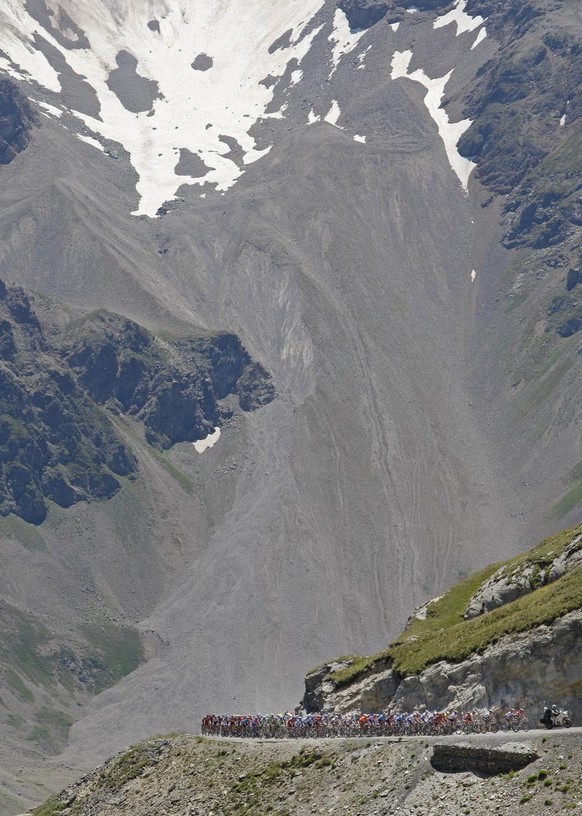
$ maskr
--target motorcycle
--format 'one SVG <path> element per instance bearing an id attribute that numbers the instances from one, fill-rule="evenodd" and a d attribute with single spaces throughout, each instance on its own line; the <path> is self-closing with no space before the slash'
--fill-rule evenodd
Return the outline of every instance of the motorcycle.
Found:
<path id="1" fill-rule="evenodd" d="M 572 721 L 567 710 L 561 710 L 554 706 L 551 707 L 545 706 L 543 715 L 540 719 L 540 721 L 547 729 L 551 729 L 554 727 L 561 727 L 570 728 L 572 724 Z"/>

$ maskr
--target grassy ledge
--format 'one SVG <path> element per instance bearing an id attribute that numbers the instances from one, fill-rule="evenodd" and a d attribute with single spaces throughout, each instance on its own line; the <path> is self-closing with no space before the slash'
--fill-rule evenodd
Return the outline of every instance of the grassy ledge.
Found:
<path id="1" fill-rule="evenodd" d="M 441 661 L 460 662 L 475 653 L 480 653 L 506 635 L 527 631 L 538 626 L 551 623 L 572 611 L 582 608 L 582 567 L 572 570 L 553 583 L 536 589 L 530 594 L 471 620 L 464 620 L 463 615 L 471 598 L 480 586 L 499 570 L 509 577 L 530 566 L 542 569 L 563 552 L 564 548 L 582 532 L 582 523 L 549 537 L 531 550 L 504 563 L 494 564 L 455 585 L 440 598 L 429 603 L 425 619 L 412 618 L 402 635 L 385 650 L 374 655 L 349 657 L 347 665 L 329 674 L 329 679 L 339 688 L 345 687 L 370 673 L 380 671 L 389 666 L 401 677 L 419 674 L 429 666 Z"/>

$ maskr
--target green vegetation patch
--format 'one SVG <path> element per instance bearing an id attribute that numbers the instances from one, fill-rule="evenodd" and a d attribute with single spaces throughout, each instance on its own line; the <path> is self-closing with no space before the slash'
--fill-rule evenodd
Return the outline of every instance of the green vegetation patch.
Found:
<path id="1" fill-rule="evenodd" d="M 79 654 L 63 648 L 56 654 L 43 654 L 43 649 L 53 637 L 44 626 L 32 621 L 17 609 L 7 606 L 0 614 L 0 662 L 5 666 L 4 675 L 5 682 L 25 701 L 31 702 L 35 699 L 23 679 L 45 688 L 54 686 L 58 680 L 71 690 L 73 681 L 69 671 L 63 666 L 63 661 L 67 656 L 78 657 L 84 668 L 93 678 L 93 690 L 97 693 L 113 685 L 136 668 L 145 659 L 139 631 L 134 628 L 117 626 L 106 621 L 102 625 L 83 626 L 80 633 L 86 641 L 86 646 L 78 648 Z"/>
<path id="2" fill-rule="evenodd" d="M 190 495 L 194 495 L 195 491 L 195 486 L 193 482 L 182 470 L 169 460 L 166 452 L 158 452 L 154 447 L 153 449 L 155 458 L 172 478 L 177 482 L 184 491 Z"/>
<path id="3" fill-rule="evenodd" d="M 523 554 L 519 555 L 505 563 L 503 570 L 503 574 L 507 575 L 516 572 L 527 565 L 533 565 L 537 564 L 541 567 L 547 566 L 557 557 L 561 555 L 564 550 L 572 541 L 576 537 L 582 534 L 582 523 L 573 527 L 563 530 L 556 534 L 547 538 L 534 548 Z"/>
<path id="4" fill-rule="evenodd" d="M 562 517 L 569 513 L 576 507 L 582 504 L 582 475 L 577 477 L 576 481 L 553 506 L 550 511 L 550 515 L 556 517 Z"/>
<path id="5" fill-rule="evenodd" d="M 33 622 L 23 613 L 13 607 L 5 606 L 0 613 L 0 662 L 7 667 L 4 673 L 5 680 L 24 700 L 32 701 L 32 694 L 23 681 L 23 676 L 36 684 L 46 688 L 54 683 L 51 659 L 40 652 L 41 647 L 49 641 L 51 635 L 46 628 L 40 624 Z"/>
<path id="6" fill-rule="evenodd" d="M 485 581 L 499 568 L 500 564 L 494 564 L 481 571 L 470 576 L 453 587 L 440 598 L 429 603 L 426 618 L 422 620 L 412 617 L 401 639 L 415 638 L 425 636 L 439 630 L 453 626 L 463 621 L 463 615 L 471 598 L 480 586 Z M 339 688 L 347 685 L 364 676 L 367 672 L 381 670 L 383 666 L 388 666 L 392 657 L 391 649 L 380 652 L 371 656 L 350 656 L 348 665 L 330 674 L 330 680 Z"/>
<path id="7" fill-rule="evenodd" d="M 4 673 L 4 678 L 5 682 L 22 701 L 31 703 L 35 700 L 34 695 L 17 672 L 10 668 L 7 668 Z"/>
<path id="8" fill-rule="evenodd" d="M 391 646 L 387 651 L 394 661 L 394 669 L 403 676 L 420 673 L 430 665 L 440 661 L 460 662 L 474 653 L 480 653 L 505 635 L 527 631 L 537 626 L 550 623 L 576 609 L 582 608 L 582 567 L 563 575 L 559 580 L 513 602 L 481 616 L 455 625 L 440 631 L 438 638 L 428 633 L 415 640 L 407 640 Z"/>
<path id="9" fill-rule="evenodd" d="M 152 760 L 151 747 L 146 744 L 140 744 L 130 748 L 130 749 L 118 757 L 103 770 L 98 777 L 97 786 L 115 789 L 119 788 L 141 775 Z"/>
<path id="10" fill-rule="evenodd" d="M 358 679 L 364 677 L 368 672 L 382 670 L 381 661 L 385 661 L 387 657 L 386 652 L 382 652 L 369 656 L 364 656 L 356 657 L 346 666 L 329 674 L 329 679 L 339 688 L 348 685 Z"/>
<path id="11" fill-rule="evenodd" d="M 37 528 L 27 523 L 17 516 L 13 515 L 5 517 L 0 517 L 0 535 L 4 536 L 9 539 L 18 541 L 22 546 L 31 551 L 47 551 L 47 547 L 41 534 Z"/>
<path id="12" fill-rule="evenodd" d="M 102 662 L 103 670 L 96 674 L 94 689 L 96 693 L 114 685 L 121 679 L 136 669 L 145 660 L 140 634 L 136 628 L 121 627 L 105 622 L 101 625 L 86 626 L 82 629 L 91 649 Z"/>
<path id="13" fill-rule="evenodd" d="M 56 797 L 52 797 L 44 803 L 32 811 L 32 816 L 54 816 L 61 813 L 66 808 L 66 804 L 57 798 Z"/>

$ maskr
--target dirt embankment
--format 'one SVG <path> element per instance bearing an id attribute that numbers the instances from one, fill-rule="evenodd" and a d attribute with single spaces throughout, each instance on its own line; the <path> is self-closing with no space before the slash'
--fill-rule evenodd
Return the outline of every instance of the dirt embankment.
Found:
<path id="1" fill-rule="evenodd" d="M 155 740 L 135 746 L 104 764 L 37 810 L 34 815 L 98 816 L 203 816 L 238 814 L 345 814 L 351 816 L 470 814 L 545 814 L 565 811 L 582 812 L 582 739 L 579 735 L 550 733 L 546 736 L 537 735 L 515 743 L 516 737 L 430 740 L 421 738 L 393 742 L 369 740 L 250 742 L 206 739 L 188 736 Z M 448 772 L 442 772 L 444 753 Z M 454 749 L 454 762 L 450 762 L 449 750 Z"/>

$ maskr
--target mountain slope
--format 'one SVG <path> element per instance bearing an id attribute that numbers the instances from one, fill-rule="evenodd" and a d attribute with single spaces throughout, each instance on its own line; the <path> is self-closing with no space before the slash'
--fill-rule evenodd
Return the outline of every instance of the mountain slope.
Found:
<path id="1" fill-rule="evenodd" d="M 58 596 L 42 585 L 48 567 L 54 564 L 62 594 L 90 620 L 96 608 L 80 595 L 80 586 L 97 586 L 106 609 L 147 636 L 147 661 L 121 683 L 99 695 L 71 732 L 70 757 L 85 764 L 148 734 L 181 727 L 214 708 L 278 709 L 294 703 L 303 673 L 326 654 L 377 650 L 401 631 L 413 607 L 477 568 L 520 551 L 526 542 L 579 517 L 578 339 L 553 330 L 576 318 L 575 229 L 560 246 L 532 247 L 525 219 L 516 245 L 511 214 L 490 170 L 510 163 L 509 124 L 478 142 L 495 116 L 495 93 L 521 55 L 557 27 L 579 37 L 577 4 L 532 0 L 523 8 L 486 0 L 465 3 L 353 2 L 225 3 L 214 19 L 203 2 L 152 3 L 145 11 L 131 3 L 26 3 L 10 0 L 0 10 L 0 66 L 32 100 L 42 122 L 27 148 L 0 172 L 0 267 L 5 278 L 84 312 L 105 310 L 134 321 L 163 340 L 200 331 L 235 333 L 256 362 L 272 375 L 276 400 L 231 422 L 216 445 L 202 454 L 179 442 L 167 453 L 154 452 L 131 420 L 116 423 L 122 440 L 138 452 L 140 476 L 106 504 L 51 510 L 40 531 L 51 557 L 23 553 L 21 529 L 3 532 L 3 551 L 13 554 L 0 585 L 6 603 L 27 603 L 42 622 L 54 616 Z M 575 150 L 577 106 L 552 119 L 558 92 L 547 92 L 524 127 L 541 146 L 514 159 L 528 174 L 511 179 L 519 211 L 555 171 L 563 182 Z M 551 87 L 576 58 L 555 36 L 546 47 Z M 507 98 L 501 119 L 521 115 L 520 99 Z M 563 197 L 569 214 L 576 179 Z M 569 302 L 547 315 L 557 296 Z M 537 96 L 536 74 L 526 89 Z M 503 40 L 511 23 L 512 45 Z"/>
<path id="2" fill-rule="evenodd" d="M 575 809 L 581 792 L 579 774 L 580 738 L 553 733 L 544 739 L 531 737 L 521 744 L 498 737 L 495 742 L 481 735 L 455 746 L 448 736 L 446 744 L 432 746 L 428 740 L 405 740 L 401 743 L 384 743 L 374 740 L 309 740 L 308 744 L 298 740 L 218 742 L 183 736 L 154 740 L 131 747 L 66 789 L 33 812 L 34 816 L 53 816 L 65 809 L 78 816 L 92 814 L 157 814 L 162 807 L 170 814 L 180 814 L 186 809 L 227 814 L 242 811 L 252 814 L 263 812 L 305 814 L 338 810 L 350 816 L 387 816 L 396 810 L 406 816 L 429 808 L 437 816 L 479 808 L 485 810 L 506 806 L 536 815 L 547 813 L 549 808 Z"/>

